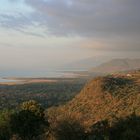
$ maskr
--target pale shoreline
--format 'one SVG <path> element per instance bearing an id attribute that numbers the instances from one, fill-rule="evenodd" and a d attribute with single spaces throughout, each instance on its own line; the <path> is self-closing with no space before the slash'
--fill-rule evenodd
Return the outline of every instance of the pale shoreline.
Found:
<path id="1" fill-rule="evenodd" d="M 62 81 L 69 81 L 81 78 L 88 76 L 82 73 L 74 73 L 76 72 L 71 73 L 73 72 L 69 73 L 71 72 L 67 73 L 60 77 L 2 77 L 1 79 L 6 81 L 0 81 L 0 85 L 15 85 L 24 84 L 39 83 L 56 83 Z"/>
<path id="2" fill-rule="evenodd" d="M 41 80 L 35 79 L 33 80 L 18 80 L 14 82 L 0 82 L 0 85 L 20 85 L 25 84 L 38 83 L 54 83 L 59 81 L 57 80 L 51 80 L 47 79 L 49 80 L 45 79 L 47 80 L 43 79 Z"/>
<path id="3" fill-rule="evenodd" d="M 16 78 L 3 78 L 1 79 L 14 80 L 12 82 L 8 81 L 10 82 L 0 82 L 0 85 L 20 85 L 24 84 L 39 83 L 56 83 L 62 81 L 69 81 L 77 79 L 77 77 L 71 78 L 18 78 L 14 77 Z"/>

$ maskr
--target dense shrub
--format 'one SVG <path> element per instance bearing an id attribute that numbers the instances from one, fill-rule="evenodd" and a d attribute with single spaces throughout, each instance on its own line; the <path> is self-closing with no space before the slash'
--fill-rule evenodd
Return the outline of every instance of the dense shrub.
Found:
<path id="1" fill-rule="evenodd" d="M 115 123 L 112 127 L 110 131 L 110 140 L 140 140 L 140 117 L 135 115 L 136 114 L 132 114 L 132 115 L 125 118 L 119 119 L 118 122 Z"/>

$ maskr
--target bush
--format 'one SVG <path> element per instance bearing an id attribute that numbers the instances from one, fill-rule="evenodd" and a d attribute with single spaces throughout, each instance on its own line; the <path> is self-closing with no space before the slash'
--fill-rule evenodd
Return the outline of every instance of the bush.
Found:
<path id="1" fill-rule="evenodd" d="M 11 131 L 10 130 L 9 123 L 11 115 L 13 112 L 12 110 L 2 110 L 4 111 L 0 111 L 0 140 L 9 140 L 10 138 Z"/>
<path id="2" fill-rule="evenodd" d="M 53 128 L 52 132 L 54 136 L 56 139 L 57 140 L 84 140 L 86 136 L 85 133 L 84 128 L 78 121 L 73 118 L 74 119 L 69 118 L 67 119 L 63 119 L 58 122 L 57 123 L 55 127 L 56 128 Z"/>
<path id="3" fill-rule="evenodd" d="M 44 114 L 44 110 L 41 106 L 41 105 L 36 102 L 31 100 L 32 101 L 29 101 L 22 103 L 20 107 L 21 107 L 20 111 L 17 112 L 11 115 L 10 122 L 10 128 L 12 132 L 12 134 L 16 134 L 20 136 L 23 140 L 29 140 L 33 139 L 33 138 L 38 136 L 44 132 L 44 128 L 48 126 L 48 121 L 45 121 Z"/>
<path id="4" fill-rule="evenodd" d="M 140 140 L 140 117 L 135 115 L 136 114 L 132 114 L 132 115 L 124 119 L 121 119 L 116 123 L 112 126 L 110 133 L 110 140 Z"/>

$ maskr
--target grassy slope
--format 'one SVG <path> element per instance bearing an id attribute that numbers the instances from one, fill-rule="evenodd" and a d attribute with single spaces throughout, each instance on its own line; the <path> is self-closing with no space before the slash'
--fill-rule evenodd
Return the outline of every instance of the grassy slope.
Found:
<path id="1" fill-rule="evenodd" d="M 64 106 L 58 107 L 60 108 L 50 109 L 49 111 L 49 115 L 53 116 L 53 112 L 55 112 L 55 117 L 59 118 L 63 118 L 65 115 L 69 114 L 76 117 L 78 116 L 79 119 L 84 126 L 88 128 L 94 124 L 99 121 L 105 120 L 109 120 L 110 123 L 114 121 L 118 118 L 126 117 L 127 116 L 135 112 L 137 114 L 135 115 L 140 115 L 140 71 L 138 71 L 133 73 L 128 78 L 127 74 L 120 74 L 111 76 L 101 77 L 95 79 L 88 83 L 80 93 L 80 94 L 76 96 L 73 100 L 69 102 Z"/>

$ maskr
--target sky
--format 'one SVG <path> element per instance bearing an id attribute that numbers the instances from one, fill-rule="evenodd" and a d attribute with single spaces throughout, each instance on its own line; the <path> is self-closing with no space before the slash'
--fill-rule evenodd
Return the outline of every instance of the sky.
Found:
<path id="1" fill-rule="evenodd" d="M 115 58 L 138 58 L 140 53 L 140 0 L 0 0 L 0 71 L 26 71 L 30 70 L 43 71 L 54 69 L 58 69 L 58 68 L 73 62 L 92 57 L 99 58 L 106 58 L 110 59 Z"/>

